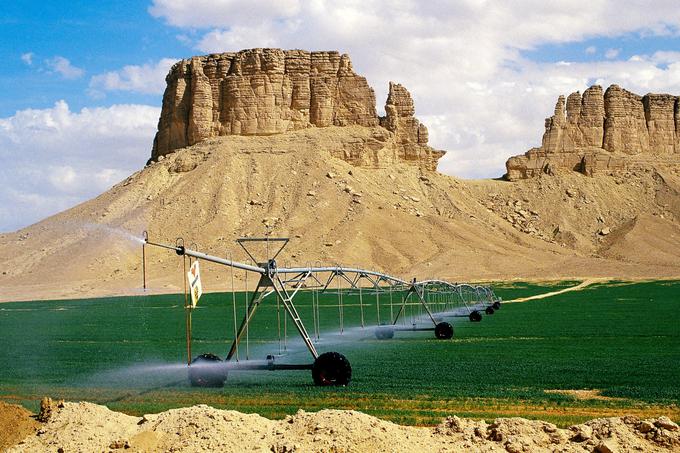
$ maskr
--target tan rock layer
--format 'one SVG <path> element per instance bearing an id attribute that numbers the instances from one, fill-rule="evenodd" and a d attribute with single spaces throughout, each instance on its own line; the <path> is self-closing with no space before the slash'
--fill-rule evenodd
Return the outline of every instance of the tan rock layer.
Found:
<path id="1" fill-rule="evenodd" d="M 152 153 L 152 160 L 181 148 L 192 145 L 208 138 L 223 135 L 270 135 L 311 127 L 346 126 L 357 125 L 371 128 L 381 124 L 396 136 L 398 158 L 417 163 L 434 170 L 443 153 L 427 147 L 428 136 L 426 128 L 413 116 L 415 111 L 410 94 L 402 85 L 390 84 L 390 94 L 387 101 L 387 118 L 379 118 L 376 113 L 374 92 L 364 77 L 355 73 L 348 55 L 332 51 L 312 52 L 301 50 L 251 49 L 241 51 L 194 57 L 180 61 L 172 67 L 166 79 L 167 85 L 163 99 L 163 105 Z M 347 156 L 347 160 L 356 164 L 367 160 L 356 156 Z"/>
<path id="2" fill-rule="evenodd" d="M 557 102 L 554 115 L 547 119 L 541 147 L 531 149 L 524 155 L 511 157 L 506 164 L 507 171 L 506 178 L 510 180 L 524 179 L 543 174 L 550 174 L 562 170 L 577 171 L 591 175 L 599 172 L 614 173 L 645 165 L 657 158 L 669 162 L 680 161 L 680 121 L 678 97 L 665 94 L 648 94 L 642 97 L 612 84 L 604 93 L 601 86 L 596 85 L 587 89 L 582 95 L 578 92 L 572 93 L 566 99 L 561 95 Z"/>
<path id="3" fill-rule="evenodd" d="M 413 101 L 409 92 L 402 85 L 390 82 L 388 96 L 385 107 L 386 117 L 380 118 L 380 125 L 395 134 L 397 149 L 397 156 L 400 160 L 424 163 L 426 167 L 436 169 L 438 159 L 442 157 L 444 152 L 434 150 L 427 146 L 428 138 L 428 131 L 425 125 L 421 123 L 414 116 L 415 110 Z"/>

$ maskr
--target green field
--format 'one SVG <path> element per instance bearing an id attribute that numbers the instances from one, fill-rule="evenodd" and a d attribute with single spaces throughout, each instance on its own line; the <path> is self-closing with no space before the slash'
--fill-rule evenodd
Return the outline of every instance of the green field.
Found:
<path id="1" fill-rule="evenodd" d="M 353 380 L 348 388 L 316 388 L 308 371 L 232 372 L 223 389 L 195 389 L 186 384 L 183 296 L 173 295 L 11 303 L 0 304 L 0 400 L 21 403 L 34 410 L 41 396 L 96 402 L 117 410 L 138 414 L 201 403 L 279 418 L 294 411 L 327 408 L 356 409 L 401 423 L 434 424 L 448 414 L 486 418 L 515 415 L 552 420 L 562 425 L 595 417 L 629 413 L 643 415 L 668 414 L 677 421 L 680 416 L 680 282 L 605 283 L 539 300 L 504 305 L 500 311 L 477 324 L 458 317 L 453 341 L 436 340 L 430 332 L 398 332 L 393 340 L 376 341 L 371 328 L 361 329 L 357 294 L 343 294 L 345 334 L 339 335 L 337 293 L 320 298 L 321 341 L 316 345 L 320 351 L 335 350 L 346 355 L 353 366 Z M 214 352 L 223 357 L 233 336 L 232 294 L 205 294 L 193 315 L 193 353 Z M 259 309 L 249 334 L 250 359 L 263 359 L 267 353 L 279 353 L 276 303 L 270 300 Z M 577 282 L 546 285 L 516 283 L 494 286 L 504 300 L 566 288 Z M 310 356 L 296 339 L 289 322 L 288 352 L 278 360 L 293 363 L 309 362 Z M 302 293 L 296 302 L 304 321 L 313 332 L 310 293 Z M 583 399 L 544 390 L 593 389 L 605 398 Z M 377 324 L 375 295 L 364 295 L 364 317 L 367 324 Z M 389 298 L 384 293 L 380 300 L 381 321 L 389 320 Z M 246 294 L 238 294 L 238 316 L 242 314 Z M 418 315 L 418 307 L 410 307 L 410 315 Z M 246 355 L 245 346 L 240 349 L 241 359 Z"/>

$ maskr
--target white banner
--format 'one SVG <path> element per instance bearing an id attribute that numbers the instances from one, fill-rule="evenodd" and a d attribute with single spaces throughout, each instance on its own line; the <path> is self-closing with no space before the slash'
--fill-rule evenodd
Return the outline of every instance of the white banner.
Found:
<path id="1" fill-rule="evenodd" d="M 199 269 L 199 261 L 195 260 L 191 266 L 187 276 L 190 288 L 191 300 L 191 307 L 194 308 L 196 307 L 198 301 L 202 294 L 202 288 Z"/>

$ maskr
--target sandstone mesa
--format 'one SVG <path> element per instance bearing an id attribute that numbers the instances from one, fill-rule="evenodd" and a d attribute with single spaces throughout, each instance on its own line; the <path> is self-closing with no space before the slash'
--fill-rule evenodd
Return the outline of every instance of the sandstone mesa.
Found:
<path id="1" fill-rule="evenodd" d="M 677 165 L 680 161 L 680 106 L 678 97 L 666 94 L 650 94 L 640 96 L 613 84 L 604 93 L 601 86 L 593 85 L 581 95 L 577 90 L 566 98 L 560 96 L 555 107 L 554 115 L 546 119 L 542 145 L 522 155 L 511 157 L 506 163 L 506 179 L 511 181 L 530 178 L 543 174 L 552 174 L 562 170 L 579 172 L 591 176 L 598 173 L 611 174 L 648 168 L 655 164 L 666 164 Z"/>
<path id="2" fill-rule="evenodd" d="M 162 110 L 152 152 L 152 160 L 181 148 L 193 145 L 211 137 L 230 135 L 273 135 L 312 127 L 347 126 L 357 125 L 376 129 L 371 139 L 334 156 L 359 166 L 384 166 L 398 160 L 412 162 L 434 171 L 438 160 L 444 153 L 428 147 L 428 129 L 414 117 L 415 109 L 409 92 L 402 85 L 391 83 L 384 117 L 377 116 L 375 95 L 365 78 L 355 73 L 348 55 L 332 51 L 313 52 L 301 50 L 259 49 L 260 48 L 194 57 L 179 61 L 171 69 L 166 79 L 167 85 L 163 98 Z"/>

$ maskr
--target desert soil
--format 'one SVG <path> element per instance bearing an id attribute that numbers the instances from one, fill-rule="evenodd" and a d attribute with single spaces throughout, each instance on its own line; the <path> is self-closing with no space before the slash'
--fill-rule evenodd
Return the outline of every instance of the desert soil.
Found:
<path id="1" fill-rule="evenodd" d="M 588 177 L 572 172 L 510 183 L 502 180 L 462 180 L 401 162 L 384 168 L 357 167 L 331 156 L 330 151 L 368 140 L 373 129 L 358 127 L 312 128 L 268 137 L 223 136 L 182 149 L 136 173 L 98 197 L 17 232 L 0 234 L 0 301 L 138 294 L 142 287 L 141 242 L 134 240 L 146 229 L 153 240 L 174 244 L 178 236 L 203 252 L 248 261 L 233 240 L 242 236 L 261 236 L 269 229 L 273 235 L 291 237 L 291 242 L 279 258 L 279 264 L 339 263 L 384 271 L 403 278 L 441 277 L 455 281 L 588 279 L 592 278 L 641 279 L 680 278 L 680 175 L 676 169 L 658 168 L 620 176 Z M 147 247 L 148 280 L 151 293 L 174 292 L 182 290 L 182 261 L 170 251 Z M 226 267 L 203 266 L 204 291 L 230 290 L 231 277 Z M 243 274 L 236 274 L 236 287 L 243 288 Z"/>
<path id="2" fill-rule="evenodd" d="M 14 406 L 2 405 L 2 423 L 14 415 L 12 426 L 29 426 L 12 438 L 15 442 L 8 452 L 59 451 L 213 451 L 236 452 L 251 451 L 274 452 L 401 452 L 428 451 L 451 452 L 537 452 L 550 451 L 571 452 L 594 451 L 599 452 L 640 451 L 651 452 L 680 450 L 680 428 L 667 417 L 642 420 L 633 416 L 599 419 L 562 429 L 549 423 L 518 418 L 500 418 L 490 422 L 448 417 L 435 427 L 400 426 L 356 411 L 324 410 L 314 413 L 301 411 L 282 420 L 270 420 L 255 414 L 247 414 L 201 405 L 137 417 L 111 411 L 105 407 L 86 402 L 74 403 L 52 403 L 45 422 L 36 427 L 31 419 Z"/>
<path id="3" fill-rule="evenodd" d="M 28 436 L 35 434 L 40 424 L 32 417 L 32 413 L 21 406 L 10 404 L 0 401 L 0 452 L 14 445 L 15 445 Z"/>
<path id="4" fill-rule="evenodd" d="M 591 285 L 599 281 L 601 281 L 604 279 L 594 279 L 590 278 L 592 279 L 587 279 L 576 285 L 559 290 L 520 298 L 504 301 L 502 302 L 507 303 L 514 303 L 525 302 L 533 300 L 537 300 L 551 297 L 565 293 L 569 292 L 578 291 L 582 290 Z"/>

